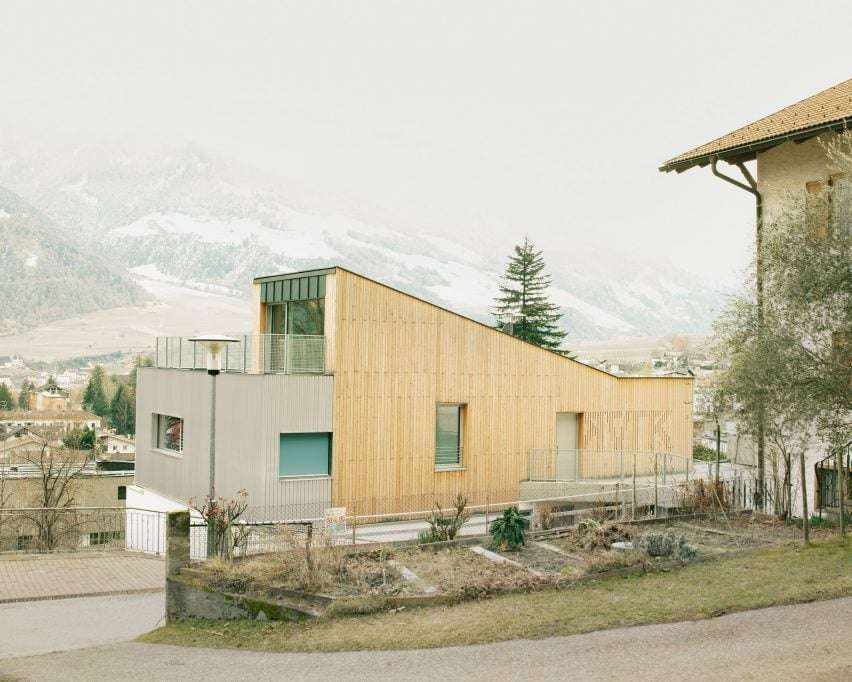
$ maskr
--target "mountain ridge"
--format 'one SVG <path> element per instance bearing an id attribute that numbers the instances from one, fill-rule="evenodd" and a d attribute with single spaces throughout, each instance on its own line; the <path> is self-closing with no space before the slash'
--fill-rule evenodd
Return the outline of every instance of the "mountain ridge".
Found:
<path id="1" fill-rule="evenodd" d="M 129 278 L 142 275 L 194 289 L 248 297 L 251 280 L 260 275 L 338 264 L 484 322 L 493 322 L 490 312 L 505 259 L 485 247 L 487 236 L 479 240 L 483 247 L 479 250 L 430 234 L 409 234 L 339 214 L 303 209 L 269 178 L 241 171 L 193 146 L 149 154 L 102 149 L 80 149 L 71 161 L 40 169 L 38 156 L 5 153 L 7 163 L 0 165 L 0 184 L 7 183 L 24 196 L 37 198 L 48 215 L 62 220 L 80 240 L 95 239 Z M 550 298 L 562 308 L 569 339 L 597 339 L 620 335 L 664 335 L 676 333 L 706 333 L 723 296 L 698 277 L 662 257 L 656 262 L 635 258 L 614 245 L 605 249 L 577 248 L 570 257 L 547 262 L 553 281 Z"/>

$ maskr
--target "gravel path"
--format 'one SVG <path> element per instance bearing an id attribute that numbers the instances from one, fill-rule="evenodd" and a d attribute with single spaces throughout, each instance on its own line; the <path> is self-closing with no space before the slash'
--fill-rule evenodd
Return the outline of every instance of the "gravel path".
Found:
<path id="1" fill-rule="evenodd" d="M 243 679 L 262 680 L 282 679 L 327 680 L 363 679 L 376 680 L 421 679 L 427 680 L 468 679 L 476 680 L 531 679 L 633 680 L 658 679 L 765 679 L 852 680 L 852 597 L 838 600 L 757 610 L 708 620 L 610 630 L 581 635 L 529 641 L 522 640 L 462 648 L 387 652 L 351 652 L 328 654 L 268 654 L 246 651 L 197 649 L 135 643 L 124 643 L 65 653 L 0 661 L 0 674 L 16 679 L 49 680 L 83 680 L 106 679 L 141 680 L 199 679 L 207 681 Z"/>

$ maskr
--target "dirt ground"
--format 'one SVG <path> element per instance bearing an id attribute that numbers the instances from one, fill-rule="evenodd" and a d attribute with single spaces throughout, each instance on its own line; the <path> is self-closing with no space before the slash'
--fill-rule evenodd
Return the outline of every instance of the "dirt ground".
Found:
<path id="1" fill-rule="evenodd" d="M 214 562 L 208 565 L 212 584 L 218 588 L 238 592 L 279 588 L 296 589 L 339 597 L 390 595 L 444 594 L 475 598 L 500 592 L 530 589 L 620 568 L 642 565 L 650 568 L 675 557 L 651 557 L 639 548 L 625 551 L 610 548 L 613 542 L 631 542 L 638 547 L 639 538 L 645 533 L 672 532 L 693 547 L 697 558 L 733 554 L 758 547 L 798 540 L 802 530 L 770 517 L 754 515 L 718 515 L 713 517 L 690 517 L 643 525 L 592 522 L 558 530 L 553 535 L 530 537 L 521 550 L 498 552 L 508 561 L 500 564 L 474 552 L 466 545 L 438 549 L 428 546 L 408 546 L 351 554 L 342 547 L 317 548 L 312 555 L 309 569 L 303 550 L 258 556 L 232 563 Z M 815 538 L 829 532 L 815 529 Z M 486 539 L 483 546 L 491 548 Z"/>

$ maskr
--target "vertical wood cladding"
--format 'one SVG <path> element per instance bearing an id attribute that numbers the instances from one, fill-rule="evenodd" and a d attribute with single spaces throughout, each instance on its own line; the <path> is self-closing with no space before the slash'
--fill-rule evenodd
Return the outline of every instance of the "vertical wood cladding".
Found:
<path id="1" fill-rule="evenodd" d="M 556 447 L 556 413 L 581 412 L 580 446 L 591 450 L 624 449 L 690 454 L 692 434 L 692 380 L 688 378 L 618 378 L 546 351 L 342 269 L 336 269 L 334 293 L 335 335 L 334 343 L 335 443 L 332 497 L 335 504 L 354 507 L 357 513 L 416 510 L 465 492 L 472 503 L 483 503 L 488 490 L 492 501 L 517 499 L 519 481 L 526 478 L 529 450 Z M 465 403 L 463 471 L 434 470 L 436 403 Z"/>

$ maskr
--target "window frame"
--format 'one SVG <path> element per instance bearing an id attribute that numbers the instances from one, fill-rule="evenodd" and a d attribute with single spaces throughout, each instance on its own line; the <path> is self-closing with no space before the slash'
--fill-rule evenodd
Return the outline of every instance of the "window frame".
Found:
<path id="1" fill-rule="evenodd" d="M 467 407 L 467 403 L 451 402 L 438 402 L 435 408 L 435 443 L 433 455 L 434 470 L 437 472 L 454 471 L 459 471 L 467 469 L 464 462 L 464 449 L 465 427 Z M 456 461 L 451 463 L 438 463 L 438 417 L 439 409 L 443 407 L 453 407 L 457 408 L 458 421 L 458 439 L 457 454 Z"/>
<path id="2" fill-rule="evenodd" d="M 185 419 L 181 416 L 156 412 L 152 413 L 153 438 L 154 450 L 160 453 L 175 457 L 182 457 L 185 449 Z M 181 424 L 180 445 L 180 449 L 176 450 L 160 444 L 160 418 L 180 420 Z"/>

